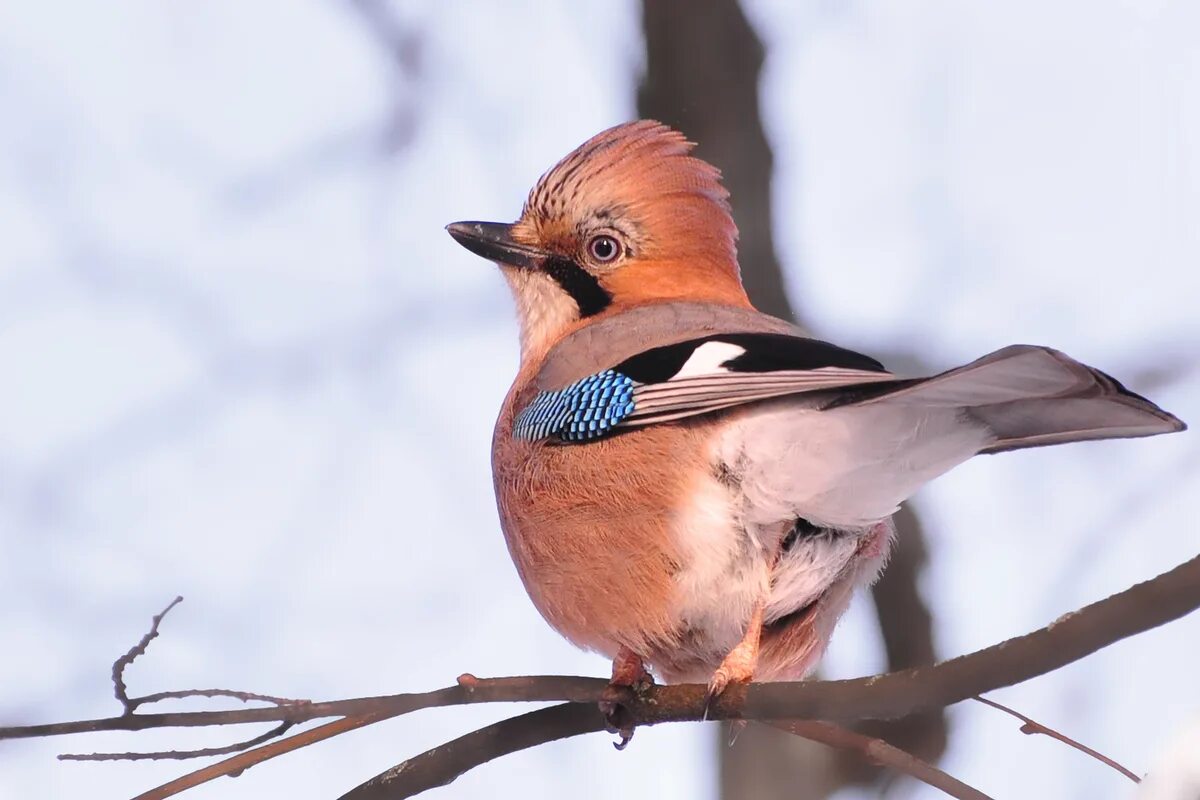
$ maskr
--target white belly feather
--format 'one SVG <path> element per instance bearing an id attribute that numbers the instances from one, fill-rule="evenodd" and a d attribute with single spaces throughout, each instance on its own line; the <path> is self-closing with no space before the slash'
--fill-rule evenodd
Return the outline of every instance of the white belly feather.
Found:
<path id="1" fill-rule="evenodd" d="M 756 602 L 765 601 L 765 620 L 769 623 L 809 604 L 846 571 L 870 527 L 890 516 L 919 486 L 977 453 L 991 438 L 984 426 L 970 423 L 952 409 L 853 407 L 823 411 L 781 403 L 750 408 L 730 417 L 712 441 L 712 473 L 700 476 L 677 510 L 676 529 L 683 555 L 677 579 L 680 625 L 691 634 L 690 644 L 699 660 L 718 660 L 742 638 Z M 824 534 L 800 541 L 780 556 L 780 542 L 798 518 L 841 532 L 837 535 Z M 875 570 L 868 570 L 862 579 L 869 580 Z"/>

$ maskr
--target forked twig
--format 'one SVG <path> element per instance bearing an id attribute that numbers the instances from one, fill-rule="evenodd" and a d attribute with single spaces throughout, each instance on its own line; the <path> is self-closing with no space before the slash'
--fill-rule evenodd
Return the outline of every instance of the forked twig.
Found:
<path id="1" fill-rule="evenodd" d="M 917 757 L 878 738 L 865 735 L 831 723 L 812 720 L 778 720 L 769 724 L 779 729 L 828 746 L 857 752 L 874 763 L 900 771 L 959 800 L 992 800 L 989 796 Z"/>
<path id="2" fill-rule="evenodd" d="M 114 695 L 121 704 L 125 714 L 133 714 L 137 704 L 132 703 L 127 693 L 127 687 L 124 681 L 124 670 L 140 656 L 145 654 L 148 646 L 159 634 L 159 625 L 169 611 L 184 600 L 181 596 L 176 596 L 161 612 L 153 617 L 150 628 L 133 647 L 113 662 L 111 674 L 114 687 Z"/>
<path id="3" fill-rule="evenodd" d="M 1002 711 L 1022 721 L 1021 732 L 1027 735 L 1042 734 L 1058 740 L 1086 754 L 1119 772 L 1135 783 L 1140 783 L 1141 779 L 1138 775 L 1111 758 L 1102 754 L 1097 751 L 998 702 L 977 695 L 974 700 Z"/>
<path id="4" fill-rule="evenodd" d="M 130 699 L 123 673 L 135 660 L 146 653 L 149 645 L 159 634 L 159 626 L 167 614 L 184 599 L 177 595 L 160 613 L 152 617 L 151 626 L 135 645 L 114 661 L 111 672 L 115 698 L 122 704 L 124 719 L 133 718 L 138 707 L 170 699 L 184 699 L 198 697 L 212 698 L 219 697 L 238 699 L 245 703 L 255 701 L 266 702 L 279 707 L 294 707 L 309 704 L 309 700 L 299 700 L 243 691 L 215 688 L 164 691 Z M 159 760 L 179 760 L 232 754 L 248 750 L 286 733 L 298 720 L 283 719 L 278 725 L 261 734 L 246 740 L 223 746 L 180 751 L 77 753 L 58 754 L 58 760 L 73 761 Z"/>

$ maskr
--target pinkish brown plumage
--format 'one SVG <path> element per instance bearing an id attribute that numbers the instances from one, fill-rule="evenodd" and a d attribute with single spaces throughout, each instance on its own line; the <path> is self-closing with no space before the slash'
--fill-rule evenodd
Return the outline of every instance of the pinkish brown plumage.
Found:
<path id="1" fill-rule="evenodd" d="M 808 338 L 789 324 L 754 311 L 741 285 L 735 250 L 736 232 L 717 170 L 690 155 L 691 146 L 681 135 L 655 122 L 641 121 L 605 130 L 557 163 L 535 186 L 517 223 L 454 223 L 448 230 L 463 246 L 499 264 L 516 300 L 521 329 L 521 366 L 495 426 L 493 468 L 502 528 L 525 588 L 545 619 L 572 642 L 614 658 L 614 683 L 637 681 L 642 660 L 667 680 L 706 680 L 714 694 L 731 682 L 803 678 L 817 662 L 853 592 L 878 574 L 892 540 L 891 513 L 921 485 L 975 454 L 1088 439 L 1145 436 L 1183 429 L 1183 423 L 1103 374 L 1045 347 L 1013 346 L 932 378 L 900 381 L 871 358 Z"/>

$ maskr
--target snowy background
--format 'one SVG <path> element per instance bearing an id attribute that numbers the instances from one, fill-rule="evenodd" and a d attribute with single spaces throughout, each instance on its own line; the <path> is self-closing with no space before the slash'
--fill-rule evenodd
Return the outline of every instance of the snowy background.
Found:
<path id="1" fill-rule="evenodd" d="M 523 593 L 498 532 L 487 466 L 491 423 L 516 365 L 516 328 L 496 270 L 455 245 L 441 227 L 457 218 L 513 219 L 537 175 L 594 131 L 631 117 L 642 54 L 637 5 L 395 3 L 390 39 L 350 2 L 72 3 L 0 4 L 0 654 L 0 721 L 26 723 L 116 714 L 107 670 L 173 595 L 187 597 L 128 676 L 133 693 L 213 684 L 318 699 L 442 687 L 459 674 L 606 673 L 601 659 L 574 650 L 543 625 Z M 865 352 L 911 352 L 940 370 L 1012 342 L 1049 343 L 1114 374 L 1195 425 L 1200 411 L 1200 6 L 1187 1 L 967 2 L 757 2 L 747 7 L 767 46 L 763 109 L 775 153 L 776 234 L 796 305 L 819 334 Z M 1199 551 L 1200 445 L 1191 434 L 980 458 L 932 485 L 916 501 L 930 530 L 932 562 L 925 587 L 937 613 L 939 649 L 948 656 L 988 645 L 1165 570 Z M 1200 715 L 1196 662 L 1200 617 L 1191 617 L 995 697 L 1145 772 Z M 713 798 L 716 768 L 711 733 L 697 725 L 647 729 L 621 754 L 601 735 L 552 745 L 484 766 L 438 797 Z M 405 757 L 515 710 L 499 707 L 429 712 L 370 728 L 191 791 L 195 798 L 330 798 Z M 946 769 L 997 797 L 1128 797 L 1130 785 L 1109 770 L 974 703 L 955 707 Z M 229 729 L 0 743 L 0 797 L 128 797 L 199 765 L 195 763 L 59 764 L 56 752 L 166 748 L 231 741 Z M 870 674 L 884 663 L 865 603 L 850 612 L 825 664 L 831 676 Z"/>

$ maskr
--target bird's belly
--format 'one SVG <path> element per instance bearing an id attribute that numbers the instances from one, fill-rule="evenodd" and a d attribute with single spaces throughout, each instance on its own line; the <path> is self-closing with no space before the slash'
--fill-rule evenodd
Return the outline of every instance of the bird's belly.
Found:
<path id="1" fill-rule="evenodd" d="M 668 681 L 705 680 L 746 633 L 756 605 L 763 602 L 768 625 L 811 603 L 845 571 L 856 554 L 852 537 L 805 543 L 780 556 L 780 541 L 796 519 L 790 510 L 748 509 L 744 487 L 722 470 L 704 436 L 689 443 L 681 430 L 662 427 L 581 446 L 525 444 L 507 451 L 494 463 L 498 501 L 509 550 L 535 607 L 556 630 L 579 646 L 613 657 L 621 645 L 639 653 Z M 648 451 L 657 453 L 655 458 L 637 458 Z"/>
<path id="2" fill-rule="evenodd" d="M 673 535 L 678 544 L 680 567 L 674 578 L 675 615 L 678 622 L 678 636 L 668 647 L 644 655 L 671 681 L 705 681 L 726 655 L 744 636 L 756 606 L 769 592 L 771 583 L 769 545 L 742 526 L 739 494 L 710 469 L 696 475 L 674 515 Z"/>
<path id="3" fill-rule="evenodd" d="M 623 645 L 641 654 L 668 648 L 679 636 L 678 584 L 688 562 L 675 535 L 675 523 L 689 477 L 704 466 L 701 439 L 685 430 L 658 427 L 578 446 L 517 442 L 497 452 L 493 463 L 499 509 L 508 547 L 528 593 L 542 616 L 557 630 L 577 645 L 611 656 Z"/>
<path id="4" fill-rule="evenodd" d="M 676 518 L 676 535 L 681 566 L 675 577 L 679 638 L 668 647 L 644 655 L 671 681 L 704 681 L 746 634 L 757 604 L 762 604 L 767 640 L 795 622 L 797 613 L 819 605 L 818 628 L 809 621 L 799 627 L 812 631 L 810 636 L 790 635 L 785 642 L 764 651 L 763 676 L 799 678 L 821 653 L 829 628 L 845 608 L 854 587 L 870 581 L 877 572 L 891 534 L 880 536 L 876 526 L 836 530 L 812 528 L 800 536 L 787 536 L 798 522 L 791 513 L 770 518 L 767 523 L 747 523 L 749 518 L 764 519 L 738 485 L 716 478 L 697 480 Z"/>

